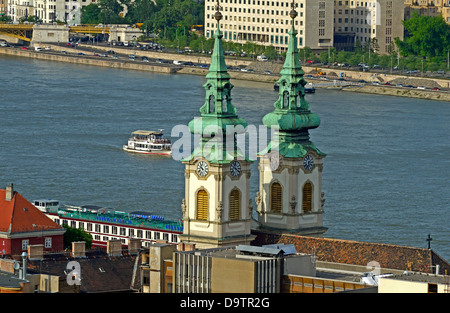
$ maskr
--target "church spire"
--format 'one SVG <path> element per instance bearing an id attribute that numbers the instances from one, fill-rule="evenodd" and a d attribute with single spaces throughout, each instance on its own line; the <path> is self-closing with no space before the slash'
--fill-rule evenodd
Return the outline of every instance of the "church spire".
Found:
<path id="1" fill-rule="evenodd" d="M 227 69 L 222 44 L 222 33 L 220 30 L 220 20 L 222 19 L 221 8 L 218 0 L 216 6 L 216 12 L 214 16 L 217 22 L 217 28 L 214 35 L 215 39 L 214 48 L 211 58 L 211 62 L 208 73 L 206 76 L 206 82 L 203 86 L 205 90 L 205 101 L 203 105 L 200 109 L 201 117 L 196 118 L 189 123 L 190 132 L 201 136 L 201 140 L 200 147 L 197 147 L 191 157 L 203 157 L 214 163 L 229 163 L 238 156 L 242 156 L 243 152 L 237 151 L 236 140 L 232 140 L 233 146 L 227 147 L 227 142 L 230 146 L 230 141 L 226 137 L 235 135 L 226 133 L 231 129 L 236 133 L 243 133 L 248 124 L 245 120 L 238 117 L 237 112 L 231 101 L 231 91 L 234 86 L 230 82 L 230 75 Z"/>
<path id="2" fill-rule="evenodd" d="M 305 93 L 304 86 L 307 84 L 303 77 L 304 73 L 301 66 L 297 46 L 297 32 L 294 27 L 294 21 L 297 15 L 293 1 L 290 13 L 292 27 L 289 33 L 289 43 L 285 61 L 282 69 L 280 72 L 280 77 L 277 83 L 279 87 L 279 95 L 278 99 L 274 104 L 275 110 L 263 117 L 263 124 L 270 128 L 278 127 L 278 143 L 273 141 L 269 145 L 261 154 L 270 152 L 272 150 L 278 150 L 281 155 L 285 157 L 298 158 L 304 157 L 308 151 L 313 150 L 319 155 L 323 155 L 314 145 L 309 139 L 309 134 L 308 130 L 316 128 L 320 125 L 320 118 L 309 110 L 309 105 L 305 98 Z"/>

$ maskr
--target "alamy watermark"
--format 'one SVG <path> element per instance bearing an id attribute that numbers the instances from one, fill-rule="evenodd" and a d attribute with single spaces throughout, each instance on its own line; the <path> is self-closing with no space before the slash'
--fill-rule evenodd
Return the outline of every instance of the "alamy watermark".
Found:
<path id="1" fill-rule="evenodd" d="M 172 144 L 172 157 L 176 160 L 181 160 L 189 157 L 195 148 L 203 149 L 201 155 L 206 156 L 211 160 L 227 160 L 232 161 L 235 157 L 235 152 L 239 151 L 236 158 L 243 159 L 256 160 L 258 152 L 266 148 L 269 142 L 276 149 L 272 149 L 271 154 L 278 153 L 277 149 L 279 141 L 279 137 L 278 133 L 279 127 L 276 125 L 269 129 L 263 125 L 249 125 L 245 128 L 241 125 L 227 125 L 224 130 L 220 125 L 208 125 L 203 127 L 201 118 L 194 118 L 194 133 L 193 135 L 187 125 L 177 125 L 172 128 L 171 135 L 172 138 L 180 138 Z"/>

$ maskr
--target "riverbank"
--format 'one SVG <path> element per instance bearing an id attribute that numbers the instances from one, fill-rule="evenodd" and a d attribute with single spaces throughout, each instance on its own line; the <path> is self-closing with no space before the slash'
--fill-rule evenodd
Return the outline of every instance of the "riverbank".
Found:
<path id="1" fill-rule="evenodd" d="M 106 67 L 121 69 L 145 71 L 170 74 L 185 74 L 205 76 L 208 71 L 208 68 L 176 66 L 172 64 L 162 63 L 157 64 L 107 58 L 95 57 L 92 55 L 77 55 L 83 50 L 62 46 L 46 44 L 42 46 L 50 46 L 51 50 L 59 52 L 60 53 L 47 53 L 37 52 L 33 50 L 23 50 L 15 48 L 4 47 L 0 47 L 0 54 L 31 58 L 43 60 Z M 414 88 L 396 87 L 391 86 L 362 84 L 355 86 L 345 86 L 337 88 L 343 91 L 385 95 L 416 98 L 443 101 L 450 101 L 450 93 L 445 91 L 423 90 Z M 281 68 L 281 64 L 266 62 L 255 62 L 232 59 L 227 59 L 227 63 L 237 66 L 245 66 L 248 68 L 259 67 L 263 66 L 273 68 L 275 74 L 264 74 L 233 71 L 229 71 L 231 78 L 234 79 L 267 83 L 274 84 L 279 77 L 278 73 Z M 154 59 L 174 60 L 175 59 L 184 62 L 192 62 L 204 64 L 209 64 L 210 58 L 206 56 L 199 57 L 186 54 L 173 54 L 149 51 L 135 50 L 125 50 L 122 48 L 100 47 L 95 47 L 96 50 L 112 50 L 118 53 L 127 53 L 134 54 L 139 57 L 146 57 Z M 342 76 L 352 79 L 352 75 L 359 75 L 361 79 L 368 78 L 362 75 L 370 75 L 371 80 L 366 81 L 387 82 L 406 78 L 399 75 L 377 75 L 365 73 L 359 74 L 348 71 L 339 71 Z M 445 88 L 448 81 L 444 80 L 438 82 L 433 79 L 429 83 L 436 84 Z M 311 73 L 317 69 L 304 66 L 305 73 Z M 322 81 L 308 77 L 308 82 L 317 83 Z M 60 54 L 61 50 L 67 52 L 67 54 Z M 336 89 L 336 87 L 317 87 L 320 88 L 331 88 Z M 83 47 L 80 48 L 92 48 L 91 46 Z M 421 82 L 427 79 L 421 78 Z M 413 80 L 416 78 L 407 78 Z"/>

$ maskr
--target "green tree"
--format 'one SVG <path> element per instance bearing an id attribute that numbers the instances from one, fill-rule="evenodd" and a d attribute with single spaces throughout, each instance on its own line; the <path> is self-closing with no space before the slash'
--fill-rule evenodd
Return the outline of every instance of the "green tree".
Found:
<path id="1" fill-rule="evenodd" d="M 264 55 L 270 60 L 274 60 L 278 58 L 278 54 L 276 50 L 273 46 L 267 46 L 264 52 Z"/>
<path id="2" fill-rule="evenodd" d="M 399 48 L 402 55 L 407 56 L 411 55 L 425 57 L 432 57 L 446 54 L 450 47 L 450 25 L 446 23 L 442 17 L 419 16 L 415 11 L 413 17 L 403 22 L 406 33 L 405 39 L 402 41 L 397 38 L 395 40 L 396 44 Z"/>
<path id="3" fill-rule="evenodd" d="M 72 244 L 72 242 L 79 241 L 85 241 L 86 243 L 86 249 L 90 249 L 92 246 L 92 235 L 84 230 L 84 229 L 73 228 L 69 226 L 65 225 L 64 224 L 64 229 L 65 227 L 66 231 L 64 235 L 64 248 L 66 248 L 70 249 Z"/>
<path id="4" fill-rule="evenodd" d="M 99 0 L 99 6 L 101 11 L 99 16 L 102 23 L 107 24 L 118 24 L 123 22 L 123 18 L 119 15 L 122 10 L 123 10 L 123 6 L 116 0 Z"/>
<path id="5" fill-rule="evenodd" d="M 84 24 L 99 24 L 100 22 L 100 15 L 101 11 L 99 5 L 94 3 L 92 3 L 88 5 L 81 8 L 81 23 Z"/>

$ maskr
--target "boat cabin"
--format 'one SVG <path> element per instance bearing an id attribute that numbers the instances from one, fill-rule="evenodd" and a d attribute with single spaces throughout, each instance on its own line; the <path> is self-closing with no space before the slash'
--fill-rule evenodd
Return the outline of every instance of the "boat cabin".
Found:
<path id="1" fill-rule="evenodd" d="M 51 211 L 56 212 L 59 208 L 59 201 L 57 200 L 47 199 L 44 199 L 40 200 L 34 200 L 33 203 L 36 208 L 43 212 L 49 212 Z"/>

